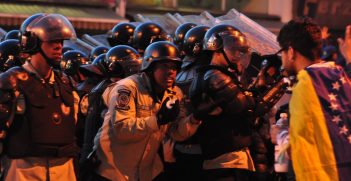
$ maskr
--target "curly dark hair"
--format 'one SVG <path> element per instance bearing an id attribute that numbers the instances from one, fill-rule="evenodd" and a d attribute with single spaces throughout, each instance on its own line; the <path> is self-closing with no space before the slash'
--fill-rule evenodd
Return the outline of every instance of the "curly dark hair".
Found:
<path id="1" fill-rule="evenodd" d="M 278 35 L 277 40 L 282 48 L 283 50 L 287 50 L 289 46 L 296 50 L 298 52 L 312 61 L 320 57 L 322 47 L 321 30 L 319 26 L 309 18 L 304 17 L 289 21 L 286 25 L 283 26 Z"/>

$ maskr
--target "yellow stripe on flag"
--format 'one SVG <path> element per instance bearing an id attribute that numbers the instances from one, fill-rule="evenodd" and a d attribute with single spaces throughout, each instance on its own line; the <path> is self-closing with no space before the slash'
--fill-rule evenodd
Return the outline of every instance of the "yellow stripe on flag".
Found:
<path id="1" fill-rule="evenodd" d="M 290 104 L 290 111 L 291 115 L 290 122 L 290 137 L 292 156 L 293 165 L 297 180 L 299 181 L 303 180 L 314 181 L 326 181 L 331 180 L 335 181 L 339 180 L 337 171 L 335 158 L 325 118 L 317 95 L 313 86 L 311 78 L 305 70 L 303 70 L 298 73 L 298 82 L 294 88 Z"/>

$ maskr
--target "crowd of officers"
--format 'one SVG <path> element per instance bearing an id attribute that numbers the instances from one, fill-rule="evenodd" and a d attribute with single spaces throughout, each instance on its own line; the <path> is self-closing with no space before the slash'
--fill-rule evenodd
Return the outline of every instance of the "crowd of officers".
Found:
<path id="1" fill-rule="evenodd" d="M 28 17 L 19 29 L 8 32 L 0 44 L 0 101 L 1 177 L 5 180 L 41 180 L 46 181 L 67 180 L 133 180 L 137 181 L 160 180 L 268 180 L 271 167 L 269 149 L 269 127 L 265 116 L 285 92 L 286 84 L 282 80 L 280 68 L 281 64 L 277 55 L 252 55 L 245 35 L 234 26 L 223 24 L 210 27 L 188 23 L 183 24 L 177 28 L 172 38 L 157 23 L 149 22 L 136 24 L 130 23 L 120 23 L 113 28 L 108 38 L 111 48 L 102 46 L 95 47 L 89 55 L 71 47 L 64 47 L 64 40 L 74 41 L 77 37 L 72 24 L 63 15 L 38 13 Z"/>

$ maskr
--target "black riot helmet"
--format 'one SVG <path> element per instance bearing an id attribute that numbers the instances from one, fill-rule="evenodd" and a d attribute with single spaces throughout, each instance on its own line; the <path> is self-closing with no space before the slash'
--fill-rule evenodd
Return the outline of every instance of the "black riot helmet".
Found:
<path id="1" fill-rule="evenodd" d="M 65 46 L 62 48 L 62 52 L 63 54 L 69 51 L 73 50 L 75 49 L 69 46 Z"/>
<path id="2" fill-rule="evenodd" d="M 96 76 L 101 78 L 102 77 L 106 77 L 107 75 L 107 71 L 106 67 L 107 67 L 105 63 L 106 53 L 101 53 L 103 54 L 98 55 L 91 64 L 83 65 L 79 67 L 79 71 L 85 76 L 87 77 L 91 77 Z"/>
<path id="3" fill-rule="evenodd" d="M 237 64 L 239 61 L 243 68 L 246 68 L 250 60 L 249 53 L 249 49 L 247 39 L 245 35 L 238 29 L 231 25 L 221 24 L 222 25 L 217 25 L 209 29 L 206 33 L 204 38 L 204 42 L 203 49 L 222 53 L 230 68 L 238 72 Z"/>
<path id="4" fill-rule="evenodd" d="M 184 40 L 183 46 L 183 50 L 187 56 L 195 56 L 199 55 L 202 51 L 203 47 L 203 40 L 206 33 L 209 29 L 209 27 L 207 26 L 201 25 L 203 26 L 198 26 L 191 29 L 186 33 Z"/>
<path id="5" fill-rule="evenodd" d="M 82 65 L 88 64 L 90 63 L 88 58 L 85 53 L 82 52 L 78 50 L 72 50 L 63 54 L 63 58 L 60 64 L 60 66 L 61 70 L 65 72 L 68 76 L 72 76 L 77 74 L 78 72 L 78 68 Z"/>
<path id="6" fill-rule="evenodd" d="M 19 40 L 20 31 L 18 30 L 12 30 L 8 32 L 7 32 L 5 36 L 4 35 L 4 40 L 15 39 L 15 40 Z"/>
<path id="7" fill-rule="evenodd" d="M 22 64 L 20 60 L 20 53 L 19 40 L 11 39 L 7 40 L 6 40 L 0 43 L 0 72 L 4 72 L 10 68 L 15 66 L 19 66 Z"/>
<path id="8" fill-rule="evenodd" d="M 137 26 L 134 32 L 133 39 L 134 43 L 134 47 L 138 50 L 139 53 L 143 53 L 146 48 L 152 43 L 158 41 L 169 40 L 169 37 L 165 31 L 159 24 L 152 22 L 146 22 Z"/>
<path id="9" fill-rule="evenodd" d="M 196 24 L 194 23 L 185 23 L 177 27 L 177 29 L 175 31 L 173 39 L 173 43 L 177 46 L 179 50 L 182 50 L 183 48 L 183 41 L 186 34 L 190 29 L 196 26 Z"/>
<path id="10" fill-rule="evenodd" d="M 110 49 L 108 47 L 104 46 L 99 46 L 95 47 L 95 48 L 91 50 L 90 55 L 89 54 L 90 61 L 94 61 L 97 56 L 104 53 L 108 53 L 106 52 Z"/>
<path id="11" fill-rule="evenodd" d="M 172 43 L 167 41 L 158 41 L 160 42 L 151 43 L 153 44 L 149 45 L 145 51 L 142 64 L 141 71 L 147 71 L 151 70 L 154 63 L 160 61 L 171 61 L 175 62 L 179 65 L 179 69 L 181 65 L 181 60 L 179 56 L 179 51 L 176 46 Z"/>
<path id="12" fill-rule="evenodd" d="M 59 14 L 43 14 L 39 15 L 32 19 L 28 25 L 24 24 L 28 21 L 26 19 L 21 26 L 21 33 L 20 40 L 21 50 L 24 52 L 33 54 L 41 50 L 40 46 L 42 41 L 43 42 L 59 40 L 77 39 L 76 34 L 74 29 L 72 25 L 67 18 Z"/>
<path id="13" fill-rule="evenodd" d="M 107 52 L 105 62 L 107 72 L 109 77 L 120 77 L 122 78 L 139 72 L 140 70 L 142 60 L 138 52 L 133 48 L 129 46 L 125 45 L 119 45 L 112 48 Z"/>
<path id="14" fill-rule="evenodd" d="M 43 17 L 47 14 L 41 13 L 36 13 L 38 14 L 34 14 L 25 19 L 22 23 L 20 28 L 20 32 L 22 32 L 26 31 L 27 28 L 30 23 L 37 18 L 42 17 Z"/>
<path id="15" fill-rule="evenodd" d="M 122 45 L 127 45 L 132 46 L 133 44 L 133 37 L 134 31 L 136 27 L 131 23 L 120 23 L 113 27 L 111 34 L 111 37 L 108 38 L 109 43 L 111 46 Z"/>

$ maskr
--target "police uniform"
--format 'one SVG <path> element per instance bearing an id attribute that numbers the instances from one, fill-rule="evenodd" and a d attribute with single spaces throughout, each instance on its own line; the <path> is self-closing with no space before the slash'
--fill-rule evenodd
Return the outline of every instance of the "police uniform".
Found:
<path id="1" fill-rule="evenodd" d="M 253 108 L 254 104 L 252 99 L 249 95 L 245 95 L 245 92 L 235 78 L 230 76 L 232 74 L 221 67 L 211 66 L 206 66 L 201 69 L 197 79 L 193 83 L 190 94 L 194 94 L 193 91 L 201 91 L 204 96 L 200 99 L 191 98 L 194 104 L 203 104 L 206 99 L 216 99 L 217 103 L 214 107 L 212 112 L 210 111 L 203 119 L 207 121 L 202 125 L 198 132 L 202 149 L 202 153 L 205 160 L 203 166 L 204 170 L 224 168 L 233 168 L 244 169 L 254 171 L 254 166 L 248 147 L 251 143 L 252 125 L 252 115 L 250 115 L 249 110 Z M 204 103 L 208 105 L 210 103 Z"/>
<path id="2" fill-rule="evenodd" d="M 107 109 L 107 105 L 102 98 L 102 95 L 107 88 L 112 86 L 116 82 L 127 76 L 137 73 L 140 69 L 141 61 L 140 57 L 137 51 L 133 48 L 129 46 L 124 45 L 120 45 L 112 48 L 107 52 L 103 63 L 98 63 L 105 72 L 106 78 L 93 88 L 88 97 L 89 103 L 89 110 L 85 122 L 84 137 L 84 141 L 82 154 L 81 163 L 84 161 L 91 152 L 93 148 L 93 141 L 95 136 L 102 124 L 104 119 L 103 119 Z M 90 65 L 90 67 L 88 66 L 85 68 L 91 68 L 96 65 Z"/>
<path id="3" fill-rule="evenodd" d="M 245 68 L 245 64 L 248 60 L 248 45 L 245 35 L 232 25 L 221 24 L 213 27 L 207 31 L 204 37 L 204 50 L 214 51 L 211 61 L 211 65 L 202 67 L 199 71 L 190 88 L 189 94 L 194 110 L 194 117 L 204 120 L 198 131 L 200 143 L 204 160 L 203 166 L 206 180 L 238 180 L 242 181 L 249 180 L 250 176 L 250 172 L 255 170 L 254 164 L 248 148 L 251 144 L 252 140 L 252 131 L 255 118 L 260 116 L 266 112 L 270 107 L 263 101 L 245 89 L 240 81 L 240 67 Z"/>
<path id="4" fill-rule="evenodd" d="M 183 179 L 192 180 L 203 180 L 202 166 L 203 162 L 202 150 L 200 145 L 199 138 L 198 130 L 192 137 L 182 142 L 176 142 L 174 146 L 174 155 L 176 159 L 175 165 L 175 169 L 169 169 L 171 179 L 180 180 L 185 180 Z M 191 107 L 189 95 L 189 88 L 192 82 L 196 76 L 198 68 L 209 63 L 210 57 L 207 53 L 203 52 L 203 54 L 199 56 L 186 56 L 182 61 L 182 69 L 177 75 L 176 81 L 176 85 L 181 89 L 184 94 L 184 104 L 187 111 L 187 115 L 191 114 L 193 108 Z"/>
<path id="5" fill-rule="evenodd" d="M 73 165 L 73 157 L 77 152 L 74 133 L 77 118 L 76 115 L 78 107 L 79 98 L 77 94 L 70 85 L 68 79 L 58 72 L 52 71 L 48 82 L 39 76 L 27 61 L 22 67 L 16 67 L 9 70 L 0 76 L 0 89 L 13 95 L 10 101 L 0 103 L 4 105 L 11 105 L 10 114 L 8 118 L 2 120 L 2 132 L 2 136 L 4 147 L 4 168 L 4 180 L 76 180 Z"/>
<path id="6" fill-rule="evenodd" d="M 178 87 L 174 87 L 166 90 L 162 100 L 157 99 L 152 89 L 149 78 L 146 73 L 141 73 L 126 78 L 119 81 L 113 89 L 110 95 L 112 99 L 109 103 L 109 109 L 105 116 L 105 120 L 94 141 L 97 156 L 101 163 L 96 172 L 100 175 L 111 180 L 134 180 L 147 181 L 151 180 L 161 173 L 163 169 L 163 165 L 157 152 L 161 143 L 166 133 L 176 140 L 184 140 L 190 136 L 196 131 L 198 124 L 191 116 L 185 117 L 184 109 L 181 104 L 181 109 L 177 122 L 170 123 L 162 126 L 158 126 L 157 121 L 156 114 L 163 102 L 167 97 L 176 98 L 181 101 L 183 95 Z"/>

